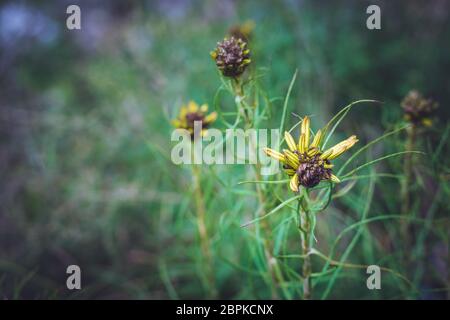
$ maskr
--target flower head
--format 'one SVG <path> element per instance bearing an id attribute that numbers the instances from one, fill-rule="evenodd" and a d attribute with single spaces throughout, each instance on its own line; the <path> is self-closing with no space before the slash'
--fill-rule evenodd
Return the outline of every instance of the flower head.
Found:
<path id="1" fill-rule="evenodd" d="M 331 162 L 353 146 L 359 140 L 354 135 L 330 148 L 324 151 L 322 150 L 321 145 L 324 131 L 319 129 L 311 140 L 310 119 L 304 116 L 301 126 L 301 135 L 297 144 L 289 132 L 285 131 L 285 139 L 289 149 L 283 149 L 282 153 L 276 151 L 269 148 L 264 148 L 265 153 L 269 156 L 283 163 L 283 168 L 290 178 L 290 187 L 292 191 L 298 192 L 300 186 L 307 188 L 311 188 L 317 185 L 321 180 L 330 180 L 336 183 L 340 182 L 338 178 L 332 173 L 333 166 Z"/>
<path id="2" fill-rule="evenodd" d="M 430 99 L 425 99 L 417 90 L 412 90 L 406 95 L 401 104 L 404 111 L 404 115 L 405 119 L 415 125 L 432 126 L 432 120 L 431 118 L 432 114 L 438 105 Z"/>
<path id="3" fill-rule="evenodd" d="M 229 77 L 236 78 L 242 74 L 250 63 L 250 51 L 247 47 L 247 43 L 239 38 L 231 37 L 230 39 L 226 38 L 221 42 L 218 42 L 217 46 L 215 50 L 211 52 L 211 56 L 215 61 L 217 66 L 224 76 Z"/>
<path id="4" fill-rule="evenodd" d="M 190 101 L 187 106 L 183 105 L 177 118 L 172 120 L 172 125 L 177 128 L 182 129 L 188 130 L 191 135 L 191 138 L 194 138 L 194 132 L 195 128 L 194 125 L 196 121 L 200 121 L 202 124 L 201 129 L 200 136 L 204 136 L 206 132 L 208 127 L 217 119 L 217 113 L 213 112 L 207 115 L 208 105 L 204 104 L 200 106 L 196 103 L 194 101 Z"/>
<path id="5" fill-rule="evenodd" d="M 229 35 L 237 39 L 241 39 L 246 42 L 248 43 L 250 39 L 252 36 L 253 30 L 255 27 L 255 22 L 252 20 L 248 20 L 242 24 L 237 24 L 233 26 L 229 29 Z"/>

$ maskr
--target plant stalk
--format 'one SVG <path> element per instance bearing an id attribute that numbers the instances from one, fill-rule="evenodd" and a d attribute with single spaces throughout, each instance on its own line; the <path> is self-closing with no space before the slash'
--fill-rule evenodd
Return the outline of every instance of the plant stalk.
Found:
<path id="1" fill-rule="evenodd" d="M 413 153 L 406 153 L 404 160 L 404 178 L 401 192 L 402 198 L 402 203 L 401 212 L 404 217 L 408 217 L 410 215 L 411 205 L 411 192 L 410 187 L 412 183 L 413 177 Z M 407 140 L 405 146 L 405 151 L 409 152 L 414 150 L 415 146 L 417 132 L 416 131 L 416 126 L 412 125 L 411 127 L 407 129 Z M 409 243 L 409 219 L 402 219 L 401 231 L 406 248 L 408 247 Z"/>
<path id="2" fill-rule="evenodd" d="M 268 238 L 264 237 L 263 242 L 263 247 L 269 272 L 273 283 L 277 284 L 277 282 L 284 282 L 280 268 L 276 259 L 272 255 L 273 248 Z M 256 186 L 258 197 L 263 209 L 262 215 L 266 215 L 266 202 L 265 197 L 263 191 L 258 184 Z M 262 228 L 265 235 L 269 236 L 271 231 L 269 225 L 266 220 L 262 220 L 261 223 Z M 262 178 L 260 174 L 260 165 L 256 164 L 255 167 L 255 176 L 257 181 L 261 181 Z M 277 299 L 278 295 L 276 290 L 276 286 L 271 286 L 272 295 L 272 299 Z"/>
<path id="3" fill-rule="evenodd" d="M 283 283 L 284 281 L 281 270 L 276 259 L 275 259 L 272 254 L 273 249 L 269 239 L 263 236 L 263 249 L 269 274 L 271 281 L 271 299 L 278 299 L 278 295 L 276 285 L 278 282 Z M 251 114 L 242 102 L 244 98 L 244 88 L 241 79 L 233 79 L 232 81 L 235 98 L 239 111 L 243 114 L 245 121 L 245 130 L 254 127 L 253 121 L 251 118 Z M 266 214 L 266 201 L 264 193 L 260 185 L 256 184 L 256 190 L 258 195 L 258 199 L 262 207 L 262 215 Z M 269 237 L 271 231 L 268 222 L 264 220 L 261 223 L 263 233 Z M 260 172 L 261 168 L 260 164 L 256 163 L 254 167 L 255 179 L 258 181 L 262 180 Z M 251 137 L 248 137 L 252 148 L 257 154 L 257 146 Z"/>
<path id="4" fill-rule="evenodd" d="M 213 272 L 213 263 L 211 254 L 209 246 L 209 239 L 206 226 L 205 220 L 206 212 L 203 194 L 201 187 L 201 169 L 199 165 L 193 164 L 193 174 L 195 190 L 195 199 L 197 212 L 196 216 L 202 254 L 206 261 L 205 272 L 206 277 L 208 284 L 207 284 L 210 295 L 214 299 L 217 295 L 217 293 L 215 284 L 215 280 Z"/>
<path id="5" fill-rule="evenodd" d="M 299 200 L 298 208 L 299 214 L 299 228 L 301 232 L 301 244 L 302 256 L 304 257 L 302 269 L 303 281 L 303 299 L 307 300 L 311 299 L 312 295 L 311 273 L 312 273 L 310 253 L 311 253 L 312 228 L 311 221 L 310 213 L 309 209 L 305 203 L 305 197 Z"/>

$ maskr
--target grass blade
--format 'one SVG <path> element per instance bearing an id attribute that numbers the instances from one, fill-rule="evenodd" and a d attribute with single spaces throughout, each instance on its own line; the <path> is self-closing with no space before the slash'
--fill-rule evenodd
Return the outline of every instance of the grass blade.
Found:
<path id="1" fill-rule="evenodd" d="M 302 196 L 303 195 L 298 195 L 296 196 L 295 196 L 286 200 L 272 210 L 268 213 L 263 216 L 257 218 L 246 223 L 240 226 L 242 227 L 246 227 L 267 217 L 273 214 L 287 205 L 292 202 L 301 198 Z"/>
<path id="2" fill-rule="evenodd" d="M 326 138 L 322 146 L 322 149 L 325 149 L 325 146 L 337 127 L 354 105 L 362 103 L 381 103 L 380 101 L 367 99 L 362 99 L 364 100 L 359 100 L 351 103 L 342 109 L 328 122 L 324 128 L 324 135 L 328 130 L 329 126 L 336 120 L 337 120 L 335 124 L 329 133 L 328 133 Z"/>
<path id="3" fill-rule="evenodd" d="M 280 135 L 281 136 L 283 136 L 282 132 L 283 132 L 285 120 L 289 98 L 294 84 L 298 73 L 298 69 L 296 69 L 289 86 L 286 96 L 284 100 L 282 116 L 279 129 Z"/>
<path id="4" fill-rule="evenodd" d="M 353 154 L 343 165 L 340 169 L 337 174 L 339 176 L 348 165 L 361 153 L 372 145 L 378 142 L 383 140 L 388 137 L 396 133 L 409 127 L 409 125 L 396 129 L 391 131 L 373 140 L 362 147 Z"/>
<path id="5" fill-rule="evenodd" d="M 400 155 L 410 153 L 425 154 L 424 152 L 418 151 L 402 151 L 378 158 L 374 160 L 368 162 L 360 166 L 346 174 L 341 177 L 344 178 L 349 176 L 364 168 L 372 165 L 383 160 Z"/>

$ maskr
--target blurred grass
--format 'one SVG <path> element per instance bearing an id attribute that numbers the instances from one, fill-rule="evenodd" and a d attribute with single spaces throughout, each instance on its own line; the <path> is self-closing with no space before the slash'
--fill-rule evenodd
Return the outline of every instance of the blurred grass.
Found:
<path id="1" fill-rule="evenodd" d="M 361 99 L 378 99 L 384 105 L 355 107 L 341 124 L 330 144 L 355 132 L 364 144 L 401 125 L 400 99 L 410 88 L 417 88 L 441 103 L 436 126 L 422 135 L 418 148 L 427 154 L 416 159 L 416 181 L 411 188 L 415 195 L 412 261 L 406 262 L 398 219 L 379 220 L 359 226 L 336 243 L 334 259 L 352 263 L 377 264 L 398 271 L 413 282 L 416 292 L 395 276 L 383 274 L 382 291 L 367 291 L 365 270 L 342 268 L 316 280 L 317 298 L 347 299 L 448 298 L 448 120 L 449 59 L 450 55 L 448 3 L 433 0 L 426 8 L 420 1 L 396 2 L 381 1 L 383 30 L 371 32 L 365 28 L 367 1 L 346 1 L 330 3 L 280 1 L 277 6 L 268 1 L 176 2 L 170 9 L 161 1 L 133 3 L 124 10 L 118 0 L 102 7 L 82 0 L 83 30 L 74 32 L 65 31 L 62 4 L 26 2 L 18 7 L 44 14 L 60 31 L 51 43 L 23 35 L 18 41 L 2 42 L 2 178 L 0 224 L 0 298 L 140 298 L 208 298 L 202 279 L 202 257 L 198 243 L 189 167 L 170 163 L 170 122 L 181 104 L 191 99 L 214 106 L 214 96 L 221 83 L 213 62 L 208 55 L 232 24 L 252 18 L 257 23 L 251 46 L 258 72 L 264 74 L 259 83 L 272 101 L 271 118 L 260 127 L 278 128 L 284 98 L 295 69 L 299 70 L 288 106 L 285 129 L 298 121 L 290 114 L 311 115 L 317 129 L 348 103 Z M 203 182 L 215 276 L 221 299 L 271 298 L 270 284 L 264 277 L 266 267 L 259 224 L 243 229 L 240 224 L 252 220 L 259 205 L 253 185 L 238 185 L 240 181 L 253 180 L 250 165 L 203 167 Z M 335 200 L 325 213 L 318 215 L 316 248 L 328 255 L 338 235 L 364 218 L 399 214 L 398 178 L 373 177 L 370 170 L 358 173 L 372 178 L 359 180 L 346 195 Z M 275 255 L 298 254 L 299 235 L 291 210 L 286 208 L 268 218 Z M 277 290 L 282 298 L 300 298 L 299 259 L 280 259 L 285 283 Z M 372 148 L 347 170 L 387 154 L 403 151 L 405 136 L 400 132 Z M 82 290 L 74 293 L 65 289 L 65 270 L 68 264 L 78 264 L 82 270 Z M 376 172 L 402 175 L 402 157 L 394 157 L 376 165 Z M 285 184 L 272 185 L 274 207 L 290 195 Z M 232 98 L 219 98 L 222 112 L 234 112 Z M 325 261 L 313 256 L 313 269 L 319 272 Z M 5 2 L 0 9 L 10 8 L 14 2 Z"/>

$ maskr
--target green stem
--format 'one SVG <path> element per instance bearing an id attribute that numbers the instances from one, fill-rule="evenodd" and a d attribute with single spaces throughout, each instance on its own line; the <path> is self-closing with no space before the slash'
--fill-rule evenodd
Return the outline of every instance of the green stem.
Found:
<path id="1" fill-rule="evenodd" d="M 264 236 L 263 247 L 265 255 L 269 273 L 273 284 L 278 282 L 283 283 L 284 281 L 279 265 L 276 259 L 272 254 L 273 249 L 270 240 Z M 260 202 L 263 207 L 262 215 L 266 215 L 266 202 L 265 197 L 260 185 L 256 185 L 257 194 Z M 263 229 L 264 234 L 268 236 L 270 235 L 270 226 L 266 220 L 262 220 L 261 225 Z M 262 179 L 260 172 L 260 165 L 256 164 L 255 167 L 255 175 L 257 180 Z M 271 294 L 273 299 L 279 298 L 275 286 L 271 286 Z"/>
<path id="2" fill-rule="evenodd" d="M 312 271 L 311 264 L 311 260 L 310 256 L 312 247 L 312 232 L 311 213 L 307 205 L 305 196 L 298 202 L 299 224 L 299 229 L 301 233 L 301 246 L 302 254 L 304 257 L 302 269 L 303 281 L 303 299 L 307 300 L 311 299 L 312 295 L 312 288 L 311 277 Z"/>
<path id="3" fill-rule="evenodd" d="M 273 250 L 269 236 L 271 232 L 269 223 L 265 220 L 261 222 L 261 224 L 264 234 L 268 237 L 263 237 L 263 249 L 270 279 L 271 295 L 272 299 L 277 299 L 278 295 L 276 286 L 278 282 L 282 284 L 284 281 L 280 267 L 276 259 L 272 254 Z M 254 127 L 254 124 L 250 115 L 251 114 L 243 102 L 244 96 L 244 89 L 242 81 L 239 77 L 232 80 L 232 81 L 235 98 L 239 112 L 244 115 L 245 123 L 245 130 Z M 256 189 L 259 201 L 262 207 L 262 215 L 266 215 L 266 199 L 264 193 L 264 191 L 261 186 L 257 184 Z M 254 167 L 255 177 L 256 180 L 262 180 L 260 173 L 261 167 L 260 163 L 256 163 Z M 257 152 L 257 146 L 251 137 L 249 137 L 251 148 Z"/>
<path id="4" fill-rule="evenodd" d="M 235 97 L 236 103 L 238 107 L 238 112 L 240 112 L 243 116 L 245 120 L 246 126 L 246 128 L 250 128 L 252 125 L 252 119 L 251 119 L 249 110 L 246 108 L 244 103 L 243 102 L 245 96 L 244 91 L 244 87 L 241 79 L 239 78 L 234 78 L 230 81 L 232 81 L 232 85 Z"/>
<path id="5" fill-rule="evenodd" d="M 401 212 L 405 217 L 410 215 L 411 205 L 411 196 L 410 187 L 413 179 L 413 157 L 412 153 L 406 153 L 404 160 L 404 178 L 401 191 L 402 199 L 402 203 Z M 405 151 L 409 152 L 413 150 L 415 146 L 416 134 L 416 127 L 417 126 L 413 125 L 407 129 L 407 139 L 405 147 Z M 404 242 L 406 249 L 408 248 L 409 242 L 409 219 L 404 219 L 401 226 L 401 230 Z"/>
<path id="6" fill-rule="evenodd" d="M 217 294 L 215 283 L 215 280 L 213 272 L 213 264 L 212 257 L 210 252 L 209 243 L 209 239 L 208 235 L 205 221 L 206 211 L 205 206 L 204 199 L 201 187 L 201 173 L 200 166 L 194 164 L 192 168 L 193 168 L 193 172 L 195 191 L 195 199 L 197 211 L 197 224 L 199 235 L 202 254 L 206 261 L 205 273 L 207 281 L 207 286 L 211 297 L 214 298 L 218 295 Z"/>

